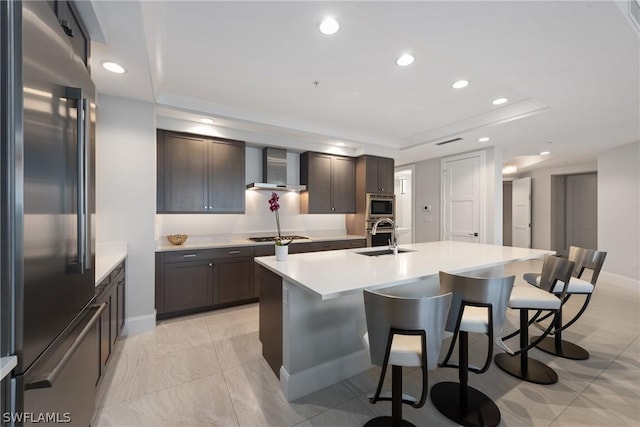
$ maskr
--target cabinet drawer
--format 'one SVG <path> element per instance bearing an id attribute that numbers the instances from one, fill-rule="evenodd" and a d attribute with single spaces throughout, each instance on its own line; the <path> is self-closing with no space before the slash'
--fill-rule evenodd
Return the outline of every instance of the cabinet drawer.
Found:
<path id="1" fill-rule="evenodd" d="M 241 247 L 235 247 L 221 248 L 210 250 L 214 259 L 221 259 L 239 257 L 254 257 L 254 246 L 243 246 Z"/>
<path id="2" fill-rule="evenodd" d="M 192 250 L 190 251 L 165 252 L 164 257 L 165 263 L 188 262 L 194 261 L 209 260 L 214 258 L 214 250 Z"/>
<path id="3" fill-rule="evenodd" d="M 254 251 L 253 246 L 245 246 L 241 247 L 234 247 L 211 249 L 170 252 L 165 252 L 164 255 L 165 263 L 186 262 L 227 258 L 248 256 L 250 257 L 254 256 Z"/>
<path id="4" fill-rule="evenodd" d="M 314 242 L 314 251 L 339 250 L 343 249 L 358 248 L 365 246 L 365 239 L 358 239 L 354 240 L 343 240 L 320 242 Z"/>
<path id="5" fill-rule="evenodd" d="M 271 256 L 275 255 L 275 245 L 261 245 L 259 246 L 255 246 L 254 251 L 254 256 L 257 257 L 267 256 Z"/>

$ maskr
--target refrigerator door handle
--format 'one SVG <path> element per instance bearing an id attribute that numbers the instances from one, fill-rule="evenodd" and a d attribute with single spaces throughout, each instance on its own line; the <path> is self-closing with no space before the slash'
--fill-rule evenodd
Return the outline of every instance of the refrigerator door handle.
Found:
<path id="1" fill-rule="evenodd" d="M 25 390 L 48 388 L 52 387 L 57 377 L 63 370 L 68 361 L 69 361 L 83 341 L 86 336 L 91 330 L 107 306 L 106 302 L 99 305 L 94 305 L 90 307 L 91 310 L 95 310 L 95 312 L 89 321 L 75 339 L 73 343 L 66 351 L 55 366 L 48 372 L 42 374 L 24 384 Z"/>
<path id="2" fill-rule="evenodd" d="M 83 137 L 83 169 L 84 171 L 82 184 L 83 194 L 83 236 L 84 240 L 83 249 L 83 270 L 92 269 L 91 252 L 90 218 L 89 205 L 89 188 L 90 184 L 89 179 L 91 166 L 89 162 L 91 155 L 90 150 L 92 145 L 89 143 L 90 135 L 90 103 L 88 98 L 82 98 L 83 116 L 82 114 L 84 128 Z"/>
<path id="3" fill-rule="evenodd" d="M 85 177 L 84 146 L 85 137 L 84 114 L 82 92 L 82 88 L 66 87 L 66 98 L 75 100 L 77 107 L 76 125 L 77 153 L 77 191 L 76 195 L 77 215 L 77 255 L 78 273 L 82 275 L 85 271 L 85 267 L 84 263 L 85 245 L 86 241 L 85 236 L 85 227 L 84 212 L 85 206 L 84 195 Z"/>

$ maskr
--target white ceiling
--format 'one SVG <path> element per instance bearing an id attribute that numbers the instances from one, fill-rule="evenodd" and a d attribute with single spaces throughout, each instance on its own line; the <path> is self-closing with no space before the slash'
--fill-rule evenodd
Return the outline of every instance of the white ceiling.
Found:
<path id="1" fill-rule="evenodd" d="M 194 121 L 204 115 L 215 118 L 218 128 L 241 132 L 249 142 L 273 144 L 274 140 L 293 149 L 328 149 L 341 140 L 352 153 L 386 154 L 396 157 L 398 165 L 493 145 L 502 147 L 505 161 L 544 161 L 533 168 L 594 161 L 599 151 L 640 140 L 640 35 L 625 15 L 626 2 L 397 2 L 223 2 L 150 1 L 144 2 L 93 2 L 101 36 L 107 43 L 92 43 L 92 69 L 98 92 L 157 103 L 159 116 Z M 329 15 L 340 21 L 341 31 L 330 37 L 317 30 L 318 21 Z M 111 75 L 98 65 L 105 59 L 117 60 L 129 70 L 125 75 Z M 414 65 L 402 68 L 395 65 L 395 58 L 407 50 L 417 56 Z M 463 77 L 472 83 L 466 89 L 454 90 L 450 84 Z M 511 100 L 503 106 L 493 106 L 491 100 L 504 96 Z M 464 139 L 441 147 L 433 143 L 459 137 Z M 536 156 L 542 150 L 551 150 L 551 156 Z M 480 136 L 490 136 L 490 142 L 478 143 Z"/>

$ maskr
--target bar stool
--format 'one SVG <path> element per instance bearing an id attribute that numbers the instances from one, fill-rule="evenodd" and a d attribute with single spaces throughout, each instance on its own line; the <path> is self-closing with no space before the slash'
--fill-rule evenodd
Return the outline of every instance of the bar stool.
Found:
<path id="1" fill-rule="evenodd" d="M 392 417 L 384 416 L 371 419 L 364 426 L 369 427 L 390 426 L 416 427 L 411 423 L 402 419 L 402 403 L 409 404 L 416 409 L 422 407 L 426 400 L 428 388 L 428 377 L 427 370 L 436 368 L 444 332 L 444 325 L 451 301 L 451 293 L 425 298 L 404 298 L 385 295 L 364 289 L 364 297 L 367 331 L 364 335 L 363 340 L 369 349 L 372 364 L 383 367 L 375 394 L 368 399 L 373 404 L 379 401 L 392 401 Z M 420 367 L 422 371 L 422 388 L 420 400 L 402 393 L 402 366 Z M 388 392 L 382 393 L 382 388 L 388 364 L 392 365 L 392 391 L 390 397 Z"/>
<path id="2" fill-rule="evenodd" d="M 554 320 L 553 337 L 544 337 L 539 341 L 540 336 L 532 337 L 530 341 L 538 341 L 536 347 L 546 352 L 560 357 L 577 360 L 584 360 L 589 358 L 589 352 L 578 345 L 562 339 L 562 331 L 574 324 L 585 311 L 589 303 L 606 256 L 607 252 L 570 246 L 568 259 L 575 263 L 574 271 L 562 301 L 562 305 Z M 586 295 L 582 306 L 576 314 L 570 321 L 563 323 L 562 318 L 562 308 L 572 295 Z M 540 275 L 533 273 L 527 273 L 523 276 L 527 282 L 535 286 L 539 286 L 540 280 Z M 558 282 L 552 292 L 557 295 L 562 295 L 564 284 Z M 591 270 L 592 274 L 590 280 L 585 280 L 581 278 L 586 270 Z M 546 315 L 538 320 L 545 320 L 550 315 Z"/>
<path id="3" fill-rule="evenodd" d="M 494 359 L 496 365 L 509 374 L 517 378 L 530 382 L 540 384 L 552 384 L 558 381 L 558 375 L 553 369 L 539 361 L 528 357 L 528 351 L 548 335 L 554 325 L 552 323 L 537 341 L 529 343 L 528 332 L 529 321 L 528 314 L 529 310 L 538 310 L 534 318 L 538 316 L 543 311 L 549 311 L 557 316 L 561 306 L 561 302 L 564 298 L 569 281 L 574 268 L 574 263 L 558 257 L 547 255 L 544 260 L 539 287 L 529 286 L 517 286 L 513 288 L 509 302 L 509 308 L 520 310 L 520 329 L 502 338 L 497 344 L 508 353 L 497 354 Z M 520 349 L 514 352 L 507 347 L 502 341 L 511 338 L 520 333 Z M 561 294 L 556 295 L 552 292 L 556 287 L 559 281 L 564 284 Z"/>
<path id="4" fill-rule="evenodd" d="M 441 292 L 453 292 L 451 305 L 445 329 L 454 333 L 449 350 L 440 366 L 458 368 L 460 382 L 442 382 L 432 386 L 431 399 L 434 405 L 445 416 L 463 426 L 494 426 L 499 424 L 501 417 L 498 407 L 490 398 L 478 390 L 468 386 L 468 371 L 480 374 L 486 372 L 491 364 L 493 349 L 494 333 L 500 331 L 506 319 L 506 311 L 515 276 L 500 278 L 477 278 L 461 276 L 440 272 L 440 280 Z M 484 366 L 480 368 L 469 366 L 468 355 L 468 333 L 481 333 L 488 336 L 488 345 L 487 356 Z M 449 363 L 456 341 L 459 336 L 459 359 L 457 365 Z"/>

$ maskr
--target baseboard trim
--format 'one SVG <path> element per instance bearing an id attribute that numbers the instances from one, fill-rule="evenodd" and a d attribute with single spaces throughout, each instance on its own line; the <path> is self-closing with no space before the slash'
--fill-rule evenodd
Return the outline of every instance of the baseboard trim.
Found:
<path id="1" fill-rule="evenodd" d="M 598 281 L 603 280 L 607 282 L 611 282 L 621 286 L 630 290 L 637 291 L 640 289 L 640 280 L 636 280 L 628 277 L 604 271 L 601 271 Z"/>
<path id="2" fill-rule="evenodd" d="M 367 350 L 363 350 L 353 353 L 290 375 L 282 365 L 280 369 L 280 379 L 281 389 L 286 399 L 290 402 L 316 391 L 336 383 L 344 379 L 363 372 L 372 367 L 369 358 L 369 354 Z"/>
<path id="3" fill-rule="evenodd" d="M 151 331 L 155 329 L 156 321 L 156 310 L 154 309 L 153 313 L 146 315 L 139 316 L 129 317 L 125 319 L 125 325 L 123 335 L 129 336 Z"/>

